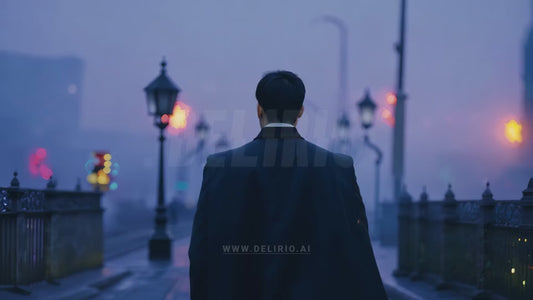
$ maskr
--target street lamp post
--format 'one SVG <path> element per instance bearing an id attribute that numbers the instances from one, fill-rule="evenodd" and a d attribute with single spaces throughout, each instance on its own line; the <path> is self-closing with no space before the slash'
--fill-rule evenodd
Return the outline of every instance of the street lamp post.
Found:
<path id="1" fill-rule="evenodd" d="M 155 224 L 155 231 L 149 242 L 149 258 L 152 260 L 169 260 L 171 256 L 171 241 L 167 232 L 167 221 L 164 192 L 164 139 L 165 141 L 164 131 L 169 123 L 169 118 L 172 113 L 180 89 L 166 76 L 166 63 L 164 59 L 161 63 L 161 74 L 149 84 L 144 90 L 146 94 L 149 115 L 154 116 L 154 125 L 159 128 L 160 133 L 159 138 L 160 143 L 159 164 L 159 171 L 157 201 Z"/>
<path id="2" fill-rule="evenodd" d="M 199 120 L 195 127 L 195 132 L 199 140 L 198 141 L 198 145 L 196 150 L 198 153 L 204 149 L 205 143 L 206 138 L 210 128 L 203 115 L 201 115 Z"/>
<path id="3" fill-rule="evenodd" d="M 369 90 L 367 90 L 365 95 L 363 99 L 358 103 L 358 107 L 361 119 L 361 125 L 365 131 L 364 138 L 364 142 L 366 146 L 367 146 L 375 152 L 377 156 L 375 162 L 375 195 L 374 202 L 374 232 L 377 232 L 379 225 L 379 208 L 380 200 L 379 202 L 380 180 L 380 167 L 382 160 L 383 155 L 381 149 L 376 145 L 370 141 L 368 134 L 368 129 L 372 127 L 374 123 L 375 117 L 375 111 L 377 106 L 370 96 Z"/>
<path id="4" fill-rule="evenodd" d="M 395 110 L 395 122 L 393 140 L 393 162 L 394 192 L 394 198 L 396 202 L 398 202 L 403 184 L 404 166 L 404 156 L 405 148 L 404 144 L 405 118 L 405 102 L 407 97 L 404 91 L 404 69 L 405 47 L 406 8 L 406 0 L 401 0 L 400 23 L 400 36 L 399 41 L 396 45 L 396 51 L 398 55 L 397 85 L 396 90 L 396 98 L 397 98 Z"/>
<path id="5" fill-rule="evenodd" d="M 349 153 L 350 141 L 349 137 L 350 133 L 350 121 L 346 113 L 342 113 L 340 118 L 339 118 L 337 122 L 338 136 L 338 142 L 336 146 L 337 147 L 335 150 L 340 152 Z"/>
<path id="6" fill-rule="evenodd" d="M 215 151 L 218 152 L 225 150 L 229 148 L 229 143 L 227 137 L 226 138 L 225 134 L 222 134 L 215 144 Z"/>
<path id="7" fill-rule="evenodd" d="M 343 151 L 349 152 L 350 143 L 347 137 L 349 136 L 350 124 L 346 111 L 348 98 L 348 28 L 346 24 L 343 20 L 336 16 L 326 15 L 321 18 L 320 20 L 334 25 L 339 30 L 339 65 L 338 74 L 339 88 L 338 101 L 340 117 L 337 122 L 339 133 L 338 139 L 339 137 L 338 145 L 333 145 L 339 147 L 336 151 L 345 152 Z"/>
<path id="8" fill-rule="evenodd" d="M 339 110 L 343 114 L 346 108 L 347 97 L 348 91 L 347 93 L 348 86 L 347 82 L 348 72 L 348 55 L 347 57 L 348 49 L 348 29 L 345 22 L 341 19 L 335 16 L 326 15 L 322 17 L 322 21 L 329 23 L 333 25 L 338 28 L 339 34 L 339 84 Z"/>

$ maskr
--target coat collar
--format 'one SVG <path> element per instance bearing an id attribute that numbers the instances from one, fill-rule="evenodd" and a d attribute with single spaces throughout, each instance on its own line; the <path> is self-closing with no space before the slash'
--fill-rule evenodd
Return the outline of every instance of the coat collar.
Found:
<path id="1" fill-rule="evenodd" d="M 295 139 L 293 138 L 303 139 L 300 135 L 295 127 L 263 127 L 257 137 L 253 140 L 258 139 Z"/>

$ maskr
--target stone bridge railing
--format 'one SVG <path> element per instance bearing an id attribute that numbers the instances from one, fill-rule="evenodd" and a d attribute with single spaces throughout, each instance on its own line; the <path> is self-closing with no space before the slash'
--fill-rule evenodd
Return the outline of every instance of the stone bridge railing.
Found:
<path id="1" fill-rule="evenodd" d="M 531 179 L 520 201 L 495 201 L 488 185 L 480 200 L 468 201 L 457 201 L 450 187 L 442 201 L 429 201 L 425 191 L 418 202 L 413 202 L 411 197 L 405 192 L 400 200 L 398 216 L 398 268 L 395 274 L 399 276 L 410 276 L 414 280 L 423 279 L 434 283 L 438 289 L 454 288 L 470 294 L 477 299 L 487 299 L 494 295 L 499 295 L 512 299 L 533 299 L 533 179 Z"/>
<path id="2" fill-rule="evenodd" d="M 18 181 L 15 177 L 10 188 L 0 188 L 0 285 L 17 285 L 58 278 L 80 271 L 101 266 L 103 262 L 103 210 L 100 203 L 101 194 L 94 192 L 44 190 L 24 189 L 18 187 Z"/>

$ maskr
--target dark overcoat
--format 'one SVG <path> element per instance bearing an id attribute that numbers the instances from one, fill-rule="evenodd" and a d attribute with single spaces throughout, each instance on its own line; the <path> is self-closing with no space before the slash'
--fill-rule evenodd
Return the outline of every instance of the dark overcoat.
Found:
<path id="1" fill-rule="evenodd" d="M 254 140 L 241 147 L 209 156 L 203 174 L 203 181 L 195 215 L 189 251 L 191 300 L 213 299 L 218 300 L 277 300 L 292 299 L 311 300 L 315 299 L 326 300 L 358 299 L 379 300 L 387 298 L 375 260 L 368 233 L 368 225 L 365 210 L 357 182 L 351 157 L 330 152 L 307 141 L 300 136 L 294 127 L 265 127 Z"/>

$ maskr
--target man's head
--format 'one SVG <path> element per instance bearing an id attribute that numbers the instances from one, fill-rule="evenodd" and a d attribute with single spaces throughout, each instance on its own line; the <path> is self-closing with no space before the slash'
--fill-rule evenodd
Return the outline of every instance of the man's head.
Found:
<path id="1" fill-rule="evenodd" d="M 303 103 L 305 95 L 305 87 L 301 79 L 294 73 L 287 71 L 274 71 L 266 74 L 259 82 L 256 89 L 256 98 L 258 102 L 257 112 L 261 127 L 269 123 L 289 123 L 295 125 L 303 113 Z"/>

